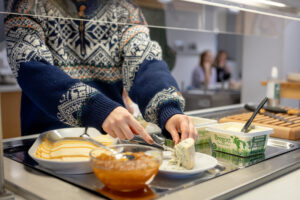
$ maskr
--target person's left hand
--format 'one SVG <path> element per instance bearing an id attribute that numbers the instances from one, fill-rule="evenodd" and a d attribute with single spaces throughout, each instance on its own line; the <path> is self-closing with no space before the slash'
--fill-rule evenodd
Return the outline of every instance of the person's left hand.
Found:
<path id="1" fill-rule="evenodd" d="M 166 130 L 170 133 L 175 144 L 178 144 L 180 140 L 182 141 L 188 138 L 192 138 L 195 140 L 197 139 L 198 135 L 191 118 L 185 115 L 181 114 L 176 114 L 169 118 L 165 126 Z M 179 137 L 179 132 L 181 132 L 181 140 Z"/>

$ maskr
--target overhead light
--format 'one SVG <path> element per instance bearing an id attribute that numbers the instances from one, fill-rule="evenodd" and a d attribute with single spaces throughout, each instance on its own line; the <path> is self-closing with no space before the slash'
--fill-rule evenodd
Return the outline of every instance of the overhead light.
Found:
<path id="1" fill-rule="evenodd" d="M 228 9 L 230 13 L 236 14 L 240 12 L 240 10 L 238 9 L 230 8 Z"/>
<path id="2" fill-rule="evenodd" d="M 281 18 L 292 20 L 300 21 L 300 17 L 298 16 L 293 15 L 285 13 L 275 12 L 270 12 L 265 10 L 257 9 L 249 7 L 243 7 L 238 4 L 227 4 L 223 2 L 218 1 L 206 0 L 181 0 L 181 1 L 193 3 L 201 4 L 219 7 L 231 9 L 237 9 L 241 11 L 251 12 L 254 13 L 271 16 Z M 231 2 L 234 1 L 241 3 L 242 1 L 245 5 L 246 0 L 227 0 L 228 2 L 231 1 Z M 253 0 L 251 1 L 255 1 L 258 3 L 259 0 Z M 266 0 L 261 0 L 262 1 L 266 2 Z M 277 2 L 272 2 L 275 3 L 279 3 Z M 285 4 L 282 5 L 286 6 Z"/>
<path id="3" fill-rule="evenodd" d="M 278 7 L 286 7 L 286 4 L 281 3 L 269 0 L 254 0 L 248 1 L 250 0 L 228 0 L 226 1 L 242 4 L 256 6 L 261 6 L 266 5 Z M 181 0 L 184 1 L 196 3 L 201 3 L 205 1 L 202 0 Z M 214 3 L 212 2 L 210 1 L 210 3 Z M 221 3 L 217 3 L 215 4 L 219 4 Z"/>
<path id="4" fill-rule="evenodd" d="M 157 0 L 161 3 L 166 4 L 171 2 L 173 0 Z"/>
<path id="5" fill-rule="evenodd" d="M 226 0 L 229 1 L 234 2 L 247 5 L 259 6 L 264 5 L 279 7 L 286 7 L 286 4 L 281 3 L 269 0 L 250 0 L 252 1 L 246 0 Z"/>
<path id="6" fill-rule="evenodd" d="M 260 3 L 273 6 L 280 7 L 286 7 L 286 4 L 281 3 L 273 1 L 267 0 L 254 0 Z"/>

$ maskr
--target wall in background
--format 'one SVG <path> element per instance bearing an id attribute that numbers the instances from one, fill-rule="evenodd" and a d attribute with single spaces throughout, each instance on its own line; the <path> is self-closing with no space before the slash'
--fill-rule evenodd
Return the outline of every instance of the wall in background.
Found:
<path id="1" fill-rule="evenodd" d="M 217 37 L 215 33 L 209 32 L 200 32 L 181 30 L 177 30 L 167 29 L 167 35 L 168 45 L 176 51 L 176 59 L 175 66 L 172 71 L 172 74 L 175 78 L 179 85 L 181 89 L 185 89 L 191 85 L 191 78 L 193 70 L 199 63 L 199 54 L 206 50 L 211 50 L 213 54 L 216 54 L 217 48 Z M 173 9 L 170 5 L 165 11 L 166 26 L 173 27 L 181 27 L 183 24 L 185 28 L 201 28 L 205 27 L 205 29 L 212 30 L 214 26 L 215 21 L 214 8 L 207 5 L 205 10 L 203 6 L 203 9 L 199 12 L 177 11 L 175 15 Z"/>
<path id="2" fill-rule="evenodd" d="M 284 33 L 283 42 L 283 65 L 282 78 L 285 79 L 287 74 L 295 72 L 300 74 L 300 22 L 296 21 L 287 21 Z M 292 99 L 282 99 L 281 102 L 284 105 L 295 107 L 300 107 L 300 101 Z"/>
<path id="3" fill-rule="evenodd" d="M 191 83 L 191 79 L 192 73 L 194 69 L 199 63 L 199 53 L 207 50 L 211 50 L 216 55 L 216 34 L 211 33 L 195 32 L 182 31 L 172 30 L 167 31 L 168 44 L 172 46 L 176 41 L 180 40 L 184 42 L 185 44 L 189 44 L 196 43 L 197 50 L 193 51 L 187 51 L 183 50 L 183 52 L 177 52 L 175 66 L 172 71 L 172 75 L 173 75 L 180 86 L 181 89 L 182 84 L 186 89 Z"/>
<path id="4" fill-rule="evenodd" d="M 4 29 L 5 31 L 4 24 L 4 20 L 5 16 L 4 14 L 0 14 L 0 74 L 3 75 L 10 75 L 11 73 L 7 59 L 6 49 L 5 38 L 5 34 Z M 4 9 L 4 2 L 2 1 L 0 1 L 0 11 L 3 11 Z"/>
<path id="5" fill-rule="evenodd" d="M 250 102 L 254 103 L 258 103 L 266 94 L 266 87 L 261 86 L 261 82 L 266 80 L 270 77 L 271 73 L 271 68 L 276 65 L 281 73 L 283 66 L 283 44 L 284 20 L 272 17 L 261 15 L 256 15 L 249 13 L 245 13 L 244 17 L 246 33 L 260 33 L 257 35 L 268 35 L 268 37 L 262 36 L 244 36 L 243 39 L 242 62 L 242 95 L 241 99 L 243 103 Z"/>
<path id="6" fill-rule="evenodd" d="M 0 31 L 1 29 L 0 34 L 0 42 L 4 40 L 4 34 L 5 36 L 3 29 L 4 31 L 4 24 L 3 26 L 4 20 L 4 16 L 5 16 L 4 14 L 0 14 Z M 0 11 L 3 11 L 4 9 L 4 5 L 3 1 L 0 1 Z"/>
<path id="7" fill-rule="evenodd" d="M 0 31 L 1 29 L 0 34 L 0 42 L 4 40 L 4 34 L 5 36 L 4 31 L 4 24 L 3 26 L 4 20 L 4 14 L 0 14 Z M 0 11 L 4 10 L 4 8 L 3 1 L 0 1 Z"/>
<path id="8" fill-rule="evenodd" d="M 266 87 L 261 86 L 261 82 L 267 79 L 270 75 L 272 66 L 281 66 L 282 60 L 282 52 L 281 39 L 280 37 L 272 38 L 261 37 L 249 36 L 245 36 L 243 43 L 243 53 L 242 76 L 242 97 L 241 99 L 243 103 L 250 102 L 257 103 L 265 97 L 266 93 Z"/>
<path id="9" fill-rule="evenodd" d="M 243 58 L 242 75 L 243 79 L 242 94 L 242 102 L 249 102 L 258 103 L 266 94 L 266 87 L 261 86 L 260 82 L 266 80 L 270 77 L 272 66 L 277 66 L 279 70 L 279 78 L 282 80 L 286 80 L 286 74 L 293 72 L 300 72 L 300 58 L 299 54 L 300 50 L 300 22 L 292 21 L 285 21 L 283 28 L 282 34 L 277 37 L 272 38 L 248 36 L 244 36 L 243 47 Z M 299 100 L 291 99 L 281 99 L 281 106 L 299 107 Z"/>
<path id="10" fill-rule="evenodd" d="M 284 32 L 283 45 L 283 67 L 283 79 L 289 73 L 293 72 L 297 72 L 300 73 L 300 22 L 296 21 L 289 21 L 286 23 L 286 27 Z"/>

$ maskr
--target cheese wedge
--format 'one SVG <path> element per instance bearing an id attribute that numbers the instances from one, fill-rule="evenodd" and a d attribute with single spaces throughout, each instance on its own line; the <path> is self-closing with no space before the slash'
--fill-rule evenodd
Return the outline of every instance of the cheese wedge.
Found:
<path id="1" fill-rule="evenodd" d="M 172 163 L 182 167 L 189 170 L 189 169 L 193 169 L 195 164 L 195 151 L 194 140 L 191 138 L 189 138 L 185 140 L 176 145 L 173 153 L 173 158 L 169 161 Z"/>

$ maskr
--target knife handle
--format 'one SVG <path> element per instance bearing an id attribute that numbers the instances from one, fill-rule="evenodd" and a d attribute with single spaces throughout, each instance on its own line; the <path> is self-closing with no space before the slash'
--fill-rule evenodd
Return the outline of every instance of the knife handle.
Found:
<path id="1" fill-rule="evenodd" d="M 249 111 L 254 111 L 255 109 L 255 107 L 251 105 L 247 104 L 246 105 L 245 103 L 244 108 Z"/>
<path id="2" fill-rule="evenodd" d="M 291 115 L 300 115 L 300 112 L 298 110 L 294 109 L 291 109 L 287 110 L 287 113 Z"/>
<path id="3" fill-rule="evenodd" d="M 255 111 L 256 107 L 253 106 L 248 104 L 245 104 L 244 107 L 246 110 L 254 112 L 252 111 Z M 263 108 L 261 109 L 260 109 L 259 113 L 265 113 L 266 110 Z"/>
<path id="4" fill-rule="evenodd" d="M 264 106 L 265 110 L 270 112 L 277 113 L 287 113 L 288 111 L 288 110 L 278 107 L 265 106 L 265 108 Z"/>
<path id="5" fill-rule="evenodd" d="M 299 110 L 295 109 L 286 109 L 278 107 L 273 107 L 268 106 L 264 107 L 266 111 L 272 112 L 275 113 L 286 113 L 292 115 L 300 115 L 300 114 Z"/>

